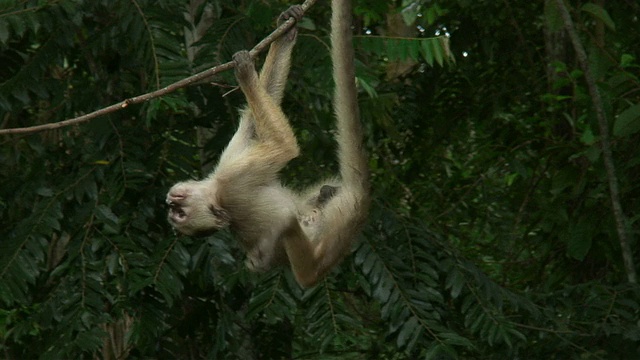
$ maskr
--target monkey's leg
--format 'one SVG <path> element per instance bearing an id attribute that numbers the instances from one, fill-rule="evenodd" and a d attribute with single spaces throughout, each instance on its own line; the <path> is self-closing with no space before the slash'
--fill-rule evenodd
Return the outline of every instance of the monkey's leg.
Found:
<path id="1" fill-rule="evenodd" d="M 260 73 L 260 82 L 274 100 L 276 104 L 280 104 L 282 99 L 285 86 L 291 64 L 291 54 L 296 40 L 297 32 L 297 28 L 293 27 L 288 33 L 283 35 L 271 44 L 267 57 Z M 302 7 L 298 5 L 294 5 L 280 15 L 278 19 L 278 25 L 282 24 L 283 22 L 292 17 L 299 21 L 302 17 L 304 13 Z"/>
<path id="2" fill-rule="evenodd" d="M 258 146 L 255 156 L 266 161 L 286 162 L 299 155 L 299 148 L 294 134 L 285 115 L 280 107 L 261 85 L 253 62 L 248 51 L 241 51 L 233 55 L 237 79 L 246 98 L 253 117 Z"/>
<path id="3" fill-rule="evenodd" d="M 289 72 L 291 61 L 291 55 L 296 38 L 297 30 L 294 26 L 288 33 L 274 41 L 271 45 L 266 59 L 259 76 L 261 85 L 265 88 L 276 104 L 280 104 L 282 99 L 285 86 Z M 234 136 L 227 147 L 229 154 L 237 154 L 247 147 L 255 133 L 254 122 L 251 114 L 249 110 L 244 110 L 241 114 L 241 118 L 239 126 Z M 297 20 L 301 19 L 303 11 L 301 6 L 297 5 L 291 7 L 280 15 L 278 22 L 280 24 L 293 16 Z M 224 156 L 220 161 L 227 160 Z"/>

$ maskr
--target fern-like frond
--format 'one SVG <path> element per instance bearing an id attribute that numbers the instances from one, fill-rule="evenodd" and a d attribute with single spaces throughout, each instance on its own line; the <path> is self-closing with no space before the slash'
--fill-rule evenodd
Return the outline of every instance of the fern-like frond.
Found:
<path id="1" fill-rule="evenodd" d="M 449 38 L 445 36 L 441 36 L 432 38 L 400 38 L 367 36 L 355 37 L 357 47 L 381 57 L 385 57 L 390 61 L 403 61 L 407 60 L 420 61 L 425 61 L 430 66 L 434 66 L 435 62 L 440 66 L 455 60 L 449 46 Z"/>

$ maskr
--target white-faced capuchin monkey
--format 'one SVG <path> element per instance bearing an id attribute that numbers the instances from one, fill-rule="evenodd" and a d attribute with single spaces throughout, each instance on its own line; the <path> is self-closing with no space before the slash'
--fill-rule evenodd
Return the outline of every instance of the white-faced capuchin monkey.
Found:
<path id="1" fill-rule="evenodd" d="M 369 175 L 367 161 L 362 142 L 362 132 L 357 101 L 351 28 L 351 0 L 333 0 L 331 30 L 333 73 L 335 83 L 334 110 L 337 121 L 339 176 L 325 180 L 303 192 L 298 193 L 282 185 L 279 179 L 279 171 L 300 152 L 295 136 L 280 106 L 290 66 L 292 50 L 297 33 L 295 27 L 272 44 L 260 74 L 256 72 L 253 60 L 247 51 L 240 51 L 233 56 L 236 77 L 249 105 L 242 111 L 239 128 L 222 154 L 215 170 L 203 180 L 181 182 L 171 187 L 166 199 L 169 209 L 168 219 L 177 231 L 187 235 L 207 235 L 228 226 L 247 253 L 246 265 L 253 271 L 265 271 L 277 265 L 289 264 L 298 283 L 305 287 L 314 285 L 348 254 L 352 243 L 364 224 L 369 208 Z M 292 17 L 298 20 L 304 15 L 301 7 L 295 5 L 280 16 L 280 22 Z"/>

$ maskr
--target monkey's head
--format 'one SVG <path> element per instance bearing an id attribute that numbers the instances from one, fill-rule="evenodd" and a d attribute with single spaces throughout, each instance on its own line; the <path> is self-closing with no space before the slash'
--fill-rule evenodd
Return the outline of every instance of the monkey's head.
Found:
<path id="1" fill-rule="evenodd" d="M 216 194 L 216 186 L 210 181 L 205 180 L 203 181 L 188 181 L 175 184 L 169 191 L 166 198 L 166 202 L 169 208 L 168 215 L 168 220 L 176 230 L 183 234 L 191 236 L 205 236 L 213 234 L 218 230 L 229 225 L 230 218 L 226 210 L 222 209 L 219 205 Z"/>

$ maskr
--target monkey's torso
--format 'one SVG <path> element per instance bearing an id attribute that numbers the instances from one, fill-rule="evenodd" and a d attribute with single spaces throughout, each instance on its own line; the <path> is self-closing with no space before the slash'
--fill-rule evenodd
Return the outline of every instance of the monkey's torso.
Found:
<path id="1" fill-rule="evenodd" d="M 275 266 L 288 264 L 288 259 L 281 238 L 283 234 L 297 219 L 298 207 L 295 201 L 296 195 L 290 190 L 284 187 L 276 181 L 250 188 L 244 187 L 231 189 L 220 196 L 220 202 L 227 210 L 231 218 L 230 229 L 232 233 L 247 253 L 247 264 L 252 270 L 265 271 Z"/>

